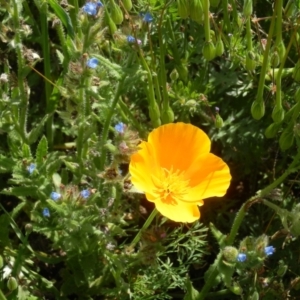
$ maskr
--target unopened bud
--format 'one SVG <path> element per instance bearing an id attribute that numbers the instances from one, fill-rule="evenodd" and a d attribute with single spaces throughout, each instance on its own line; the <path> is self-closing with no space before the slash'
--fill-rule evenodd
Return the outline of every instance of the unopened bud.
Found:
<path id="1" fill-rule="evenodd" d="M 230 246 L 226 246 L 223 250 L 222 252 L 223 254 L 224 259 L 228 262 L 229 262 L 233 263 L 236 262 L 239 251 L 234 247 Z"/>
<path id="2" fill-rule="evenodd" d="M 277 50 L 276 50 L 272 52 L 270 60 L 271 67 L 274 68 L 278 66 L 280 62 L 280 58 Z"/>
<path id="3" fill-rule="evenodd" d="M 178 71 L 175 69 L 173 69 L 170 74 L 170 77 L 172 81 L 176 81 L 179 77 Z"/>
<path id="4" fill-rule="evenodd" d="M 279 262 L 279 266 L 277 271 L 277 275 L 280 277 L 283 277 L 285 274 L 288 268 L 288 267 L 285 263 L 284 265 L 284 261 L 280 260 Z"/>
<path id="5" fill-rule="evenodd" d="M 251 16 L 253 11 L 253 7 L 252 0 L 244 0 L 243 13 L 246 19 L 247 18 Z"/>
<path id="6" fill-rule="evenodd" d="M 283 121 L 284 117 L 285 114 L 283 109 L 282 106 L 276 105 L 275 106 L 272 112 L 272 118 L 275 123 L 281 123 Z"/>
<path id="7" fill-rule="evenodd" d="M 246 66 L 245 64 L 246 70 L 250 72 L 254 70 L 256 66 L 255 56 L 253 52 L 251 51 L 249 51 L 246 57 Z"/>
<path id="8" fill-rule="evenodd" d="M 205 42 L 203 48 L 203 55 L 206 60 L 210 61 L 214 59 L 216 55 L 215 47 L 212 41 L 208 41 L 210 42 Z"/>
<path id="9" fill-rule="evenodd" d="M 168 107 L 166 111 L 165 109 L 162 113 L 161 117 L 163 124 L 165 124 L 172 123 L 174 120 L 174 113 L 171 107 Z"/>
<path id="10" fill-rule="evenodd" d="M 217 128 L 221 128 L 224 124 L 224 122 L 222 118 L 219 114 L 217 114 L 215 120 L 215 127 Z"/>
<path id="11" fill-rule="evenodd" d="M 252 104 L 251 109 L 251 113 L 253 118 L 257 120 L 261 119 L 264 116 L 265 112 L 265 106 L 263 101 L 259 101 L 255 100 Z"/>
<path id="12" fill-rule="evenodd" d="M 201 0 L 190 0 L 190 15 L 191 19 L 195 21 L 200 24 L 202 24 L 204 19 L 203 8 Z"/>
<path id="13" fill-rule="evenodd" d="M 280 138 L 279 139 L 279 145 L 282 151 L 284 151 L 288 149 L 293 145 L 294 139 L 294 134 L 293 129 L 292 131 L 289 125 L 281 134 Z"/>
<path id="14" fill-rule="evenodd" d="M 11 291 L 15 290 L 16 288 L 17 290 L 18 284 L 15 278 L 14 277 L 10 277 L 8 280 L 7 285 L 8 289 Z"/>
<path id="15" fill-rule="evenodd" d="M 223 42 L 221 38 L 220 37 L 217 41 L 215 51 L 216 56 L 222 56 L 224 52 L 224 46 Z"/>
<path id="16" fill-rule="evenodd" d="M 125 9 L 128 11 L 130 11 L 132 8 L 132 1 L 130 0 L 123 0 L 123 4 Z"/>
<path id="17" fill-rule="evenodd" d="M 178 14 L 180 17 L 185 19 L 186 18 L 189 16 L 189 2 L 191 1 L 187 0 L 179 0 L 177 1 L 178 7 Z"/>
<path id="18" fill-rule="evenodd" d="M 266 128 L 265 133 L 266 138 L 274 138 L 276 135 L 281 126 L 281 124 L 279 123 L 273 123 L 271 124 Z"/>
<path id="19" fill-rule="evenodd" d="M 114 1 L 115 0 L 112 0 L 111 3 L 111 17 L 114 23 L 118 25 L 122 23 L 124 18 L 123 15 L 123 13 L 121 9 Z"/>

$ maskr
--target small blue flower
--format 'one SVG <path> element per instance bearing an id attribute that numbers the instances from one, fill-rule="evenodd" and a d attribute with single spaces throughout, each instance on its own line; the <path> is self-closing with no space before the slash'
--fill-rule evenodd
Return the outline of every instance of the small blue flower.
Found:
<path id="1" fill-rule="evenodd" d="M 82 7 L 83 11 L 89 15 L 95 16 L 97 13 L 98 4 L 93 2 L 88 2 Z M 101 1 L 100 3 L 102 4 Z"/>
<path id="2" fill-rule="evenodd" d="M 31 176 L 32 172 L 33 173 L 36 168 L 36 165 L 33 163 L 31 163 L 27 168 L 27 170 Z"/>
<path id="3" fill-rule="evenodd" d="M 142 14 L 143 20 L 144 22 L 149 23 L 153 22 L 154 19 L 152 15 L 148 12 L 144 13 L 146 14 Z"/>
<path id="4" fill-rule="evenodd" d="M 237 261 L 239 262 L 243 262 L 247 259 L 247 255 L 243 253 L 239 253 L 237 257 Z"/>
<path id="5" fill-rule="evenodd" d="M 97 66 L 99 62 L 98 59 L 94 58 L 92 58 L 88 60 L 87 63 L 86 62 L 87 67 L 95 69 Z"/>
<path id="6" fill-rule="evenodd" d="M 115 128 L 115 130 L 121 134 L 123 134 L 126 127 L 126 125 L 121 122 L 117 123 L 119 124 L 116 124 L 114 128 Z"/>
<path id="7" fill-rule="evenodd" d="M 100 1 L 99 1 L 96 3 L 97 7 L 103 7 L 103 3 Z"/>
<path id="8" fill-rule="evenodd" d="M 50 217 L 50 212 L 48 208 L 44 208 L 42 213 L 44 217 Z"/>
<path id="9" fill-rule="evenodd" d="M 91 194 L 89 190 L 87 189 L 83 190 L 80 192 L 80 194 L 84 199 L 87 199 L 90 195 Z"/>
<path id="10" fill-rule="evenodd" d="M 56 192 L 51 192 L 50 197 L 52 200 L 56 201 L 61 198 L 61 194 L 60 194 Z"/>
<path id="11" fill-rule="evenodd" d="M 264 251 L 267 256 L 268 256 L 272 255 L 275 251 L 275 248 L 272 246 L 267 246 L 269 247 L 265 247 Z"/>
<path id="12" fill-rule="evenodd" d="M 128 43 L 132 43 L 131 44 L 135 43 L 136 39 L 132 36 L 130 35 L 126 37 L 128 38 L 127 39 Z M 137 39 L 137 44 L 140 45 L 141 45 L 142 41 L 141 43 L 141 40 Z"/>

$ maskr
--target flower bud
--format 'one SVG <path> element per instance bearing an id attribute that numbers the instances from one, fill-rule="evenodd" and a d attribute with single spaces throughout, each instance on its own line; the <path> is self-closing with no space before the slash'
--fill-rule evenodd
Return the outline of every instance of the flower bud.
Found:
<path id="1" fill-rule="evenodd" d="M 201 0 L 190 0 L 190 15 L 191 19 L 195 21 L 200 24 L 202 24 L 204 20 L 203 8 Z"/>
<path id="2" fill-rule="evenodd" d="M 252 295 L 247 299 L 249 300 L 259 300 L 259 293 L 256 291 L 254 291 Z"/>
<path id="3" fill-rule="evenodd" d="M 295 1 L 293 0 L 289 0 L 285 8 L 284 9 L 284 14 L 286 18 L 290 18 L 295 12 L 297 9 L 296 4 L 295 6 Z"/>
<path id="4" fill-rule="evenodd" d="M 155 127 L 155 128 L 161 125 L 160 116 L 160 111 L 158 106 L 156 102 L 155 102 L 153 106 L 149 106 L 149 113 L 150 117 L 153 127 Z"/>
<path id="5" fill-rule="evenodd" d="M 278 50 L 277 52 L 276 50 L 272 52 L 270 60 L 271 67 L 274 68 L 278 66 L 280 62 L 280 58 L 278 52 Z"/>
<path id="6" fill-rule="evenodd" d="M 246 70 L 250 72 L 254 70 L 256 66 L 256 61 L 254 60 L 255 56 L 253 52 L 251 51 L 249 51 L 246 57 L 246 66 L 245 64 Z"/>
<path id="7" fill-rule="evenodd" d="M 288 267 L 285 263 L 284 265 L 284 261 L 280 260 L 279 262 L 279 266 L 277 271 L 277 275 L 280 277 L 283 277 L 285 274 L 288 268 Z"/>
<path id="8" fill-rule="evenodd" d="M 255 100 L 252 104 L 251 109 L 251 113 L 253 118 L 257 120 L 261 119 L 264 116 L 265 112 L 265 106 L 263 101 L 261 101 Z"/>
<path id="9" fill-rule="evenodd" d="M 174 113 L 171 107 L 168 107 L 167 110 L 165 110 L 162 112 L 161 119 L 164 125 L 165 124 L 174 122 Z"/>
<path id="10" fill-rule="evenodd" d="M 122 23 L 124 18 L 123 15 L 121 8 L 113 1 L 115 0 L 112 0 L 111 3 L 111 17 L 114 23 L 118 25 Z"/>
<path id="11" fill-rule="evenodd" d="M 175 69 L 173 69 L 170 74 L 170 77 L 172 81 L 176 81 L 179 77 L 178 71 Z"/>
<path id="12" fill-rule="evenodd" d="M 222 117 L 218 114 L 216 115 L 215 124 L 216 129 L 217 128 L 221 128 L 222 127 L 224 123 Z"/>
<path id="13" fill-rule="evenodd" d="M 107 14 L 107 19 L 108 25 L 111 35 L 113 35 L 117 30 L 116 24 L 114 22 L 111 17 Z"/>
<path id="14" fill-rule="evenodd" d="M 132 1 L 130 0 L 123 0 L 123 4 L 125 9 L 128 11 L 130 11 L 132 8 Z"/>
<path id="15" fill-rule="evenodd" d="M 285 114 L 283 109 L 281 105 L 280 106 L 276 104 L 272 112 L 272 118 L 275 123 L 281 123 L 283 121 L 284 117 Z"/>
<path id="16" fill-rule="evenodd" d="M 17 290 L 18 284 L 15 278 L 14 277 L 10 277 L 8 280 L 7 285 L 8 289 L 11 291 L 15 290 L 16 288 Z"/>
<path id="17" fill-rule="evenodd" d="M 274 138 L 281 126 L 281 124 L 279 123 L 273 123 L 271 124 L 266 128 L 265 133 L 266 138 Z"/>
<path id="18" fill-rule="evenodd" d="M 242 288 L 237 284 L 239 283 L 234 283 L 232 288 L 231 286 L 230 288 L 231 292 L 232 292 L 237 295 L 241 295 L 243 291 Z"/>
<path id="19" fill-rule="evenodd" d="M 179 0 L 177 1 L 178 5 L 178 14 L 180 17 L 185 19 L 186 18 L 189 16 L 189 4 L 190 0 Z"/>
<path id="20" fill-rule="evenodd" d="M 217 40 L 215 52 L 216 56 L 222 56 L 224 52 L 224 46 L 223 42 L 221 38 L 220 38 Z"/>
<path id="21" fill-rule="evenodd" d="M 286 48 L 283 41 L 282 40 L 275 46 L 277 46 L 277 50 L 280 58 L 280 61 L 282 61 L 284 57 L 286 52 Z"/>
<path id="22" fill-rule="evenodd" d="M 293 145 L 294 139 L 294 134 L 293 129 L 292 131 L 289 125 L 281 134 L 280 138 L 279 139 L 279 145 L 282 151 L 284 151 L 288 149 Z"/>
<path id="23" fill-rule="evenodd" d="M 206 60 L 210 61 L 214 59 L 216 55 L 216 52 L 215 47 L 212 41 L 208 41 L 210 42 L 205 42 L 203 48 L 202 53 L 203 51 L 203 55 Z"/>
<path id="24" fill-rule="evenodd" d="M 243 16 L 244 14 L 245 18 L 249 18 L 252 14 L 253 10 L 253 7 L 252 0 L 244 0 L 243 11 Z"/>
<path id="25" fill-rule="evenodd" d="M 239 252 L 238 251 L 235 247 L 230 246 L 226 246 L 223 250 L 222 253 L 223 251 L 223 256 L 226 261 L 232 263 L 236 262 L 237 258 Z"/>

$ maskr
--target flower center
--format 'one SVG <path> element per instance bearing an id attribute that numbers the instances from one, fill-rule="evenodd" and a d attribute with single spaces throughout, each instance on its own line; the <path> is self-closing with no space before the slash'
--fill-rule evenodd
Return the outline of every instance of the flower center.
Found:
<path id="1" fill-rule="evenodd" d="M 166 168 L 161 168 L 159 175 L 157 177 L 153 175 L 151 176 L 155 187 L 154 193 L 155 193 L 157 199 L 162 199 L 160 200 L 164 202 L 172 205 L 176 205 L 178 200 L 179 202 L 186 193 L 187 193 L 189 180 L 184 179 L 184 173 L 179 170 L 174 171 L 172 167 L 170 170 L 164 169 Z"/>

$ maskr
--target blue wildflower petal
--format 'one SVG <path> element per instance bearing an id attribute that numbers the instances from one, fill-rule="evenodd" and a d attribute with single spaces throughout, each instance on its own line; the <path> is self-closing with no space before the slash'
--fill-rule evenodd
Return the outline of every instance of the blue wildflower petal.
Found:
<path id="1" fill-rule="evenodd" d="M 50 217 L 50 212 L 48 208 L 44 208 L 42 213 L 44 217 Z"/>
<path id="2" fill-rule="evenodd" d="M 87 189 L 83 190 L 80 192 L 80 194 L 84 199 L 87 199 L 90 195 L 91 194 L 89 190 Z"/>
<path id="3" fill-rule="evenodd" d="M 87 67 L 95 69 L 97 66 L 99 62 L 98 59 L 94 58 L 92 58 L 88 60 L 87 63 L 86 62 Z"/>
<path id="4" fill-rule="evenodd" d="M 32 172 L 33 173 L 36 168 L 36 165 L 33 163 L 31 163 L 27 168 L 27 170 L 31 176 Z"/>
<path id="5" fill-rule="evenodd" d="M 128 37 L 127 35 L 127 42 L 133 44 L 137 41 L 137 44 L 140 45 L 142 44 L 140 43 L 142 43 L 140 39 L 138 39 L 136 40 L 133 36 L 129 35 Z"/>
<path id="6" fill-rule="evenodd" d="M 237 261 L 239 262 L 243 262 L 247 259 L 247 255 L 244 253 L 239 253 L 237 257 Z"/>
<path id="7" fill-rule="evenodd" d="M 264 251 L 267 256 L 268 256 L 272 255 L 275 251 L 275 248 L 272 246 L 267 246 L 269 247 L 265 247 Z"/>
<path id="8" fill-rule="evenodd" d="M 125 129 L 126 125 L 121 122 L 119 122 L 119 123 L 114 126 L 116 127 L 114 127 L 116 131 L 122 134 L 123 134 Z"/>
<path id="9" fill-rule="evenodd" d="M 149 23 L 153 22 L 154 19 L 152 15 L 148 12 L 146 12 L 143 16 L 143 21 L 147 23 Z"/>
<path id="10" fill-rule="evenodd" d="M 98 5 L 95 3 L 91 2 L 87 2 L 83 7 L 83 9 L 82 7 L 83 11 L 89 15 L 95 16 L 97 13 L 97 9 Z"/>
<path id="11" fill-rule="evenodd" d="M 61 194 L 60 194 L 56 192 L 51 192 L 50 197 L 52 200 L 56 201 L 61 198 Z"/>
<path id="12" fill-rule="evenodd" d="M 99 0 L 96 4 L 98 8 L 101 7 L 103 7 L 103 3 L 100 1 Z"/>

